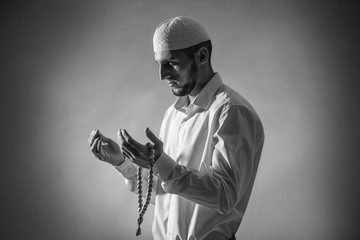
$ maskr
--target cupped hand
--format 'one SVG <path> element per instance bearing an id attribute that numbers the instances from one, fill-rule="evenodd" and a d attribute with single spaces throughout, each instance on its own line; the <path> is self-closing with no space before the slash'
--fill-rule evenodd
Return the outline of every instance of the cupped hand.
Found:
<path id="1" fill-rule="evenodd" d="M 101 134 L 99 130 L 93 130 L 90 135 L 88 141 L 90 148 L 91 152 L 93 153 L 95 157 L 105 162 L 107 162 L 111 164 L 116 166 L 119 165 L 124 162 L 124 157 L 123 157 L 119 146 L 116 142 L 111 139 L 106 137 L 102 134 Z"/>
<path id="2" fill-rule="evenodd" d="M 159 139 L 147 128 L 146 131 L 146 135 L 153 143 L 148 143 L 144 145 L 134 140 L 126 130 L 122 129 L 118 130 L 118 137 L 123 155 L 139 166 L 145 168 L 149 168 L 150 158 L 152 157 L 156 161 L 159 156 L 163 153 L 163 142 Z M 151 149 L 154 149 L 153 153 L 152 154 Z"/>

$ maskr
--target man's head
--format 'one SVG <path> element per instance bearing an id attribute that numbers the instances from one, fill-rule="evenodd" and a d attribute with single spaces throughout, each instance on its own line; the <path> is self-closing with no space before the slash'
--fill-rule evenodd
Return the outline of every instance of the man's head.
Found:
<path id="1" fill-rule="evenodd" d="M 176 17 L 162 22 L 157 28 L 154 34 L 153 40 L 153 44 L 155 55 L 155 59 L 159 64 L 159 75 L 162 80 L 167 80 L 175 95 L 180 96 L 190 95 L 195 96 L 212 76 L 213 72 L 210 59 L 211 57 L 212 47 L 209 35 L 196 19 L 188 17 Z"/>

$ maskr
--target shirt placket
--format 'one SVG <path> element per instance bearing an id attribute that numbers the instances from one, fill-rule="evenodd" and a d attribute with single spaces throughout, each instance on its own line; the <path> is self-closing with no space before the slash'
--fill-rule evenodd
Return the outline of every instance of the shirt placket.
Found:
<path id="1" fill-rule="evenodd" d="M 175 236 L 178 234 L 177 229 L 178 231 L 177 226 L 173 225 L 177 222 L 177 218 L 181 218 L 181 212 L 176 212 L 178 211 L 175 203 L 177 196 L 170 194 L 169 215 L 169 219 L 168 224 L 167 239 L 175 239 Z M 190 117 L 191 113 L 188 108 L 185 112 L 185 115 L 178 125 L 177 138 L 177 156 L 179 157 L 184 148 L 186 148 L 186 134 L 188 121 Z M 177 158 L 177 162 L 179 162 L 181 158 Z"/>

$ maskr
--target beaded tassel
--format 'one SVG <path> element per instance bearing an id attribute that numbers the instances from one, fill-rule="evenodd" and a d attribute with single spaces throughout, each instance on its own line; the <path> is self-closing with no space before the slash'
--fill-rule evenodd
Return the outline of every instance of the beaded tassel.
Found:
<path id="1" fill-rule="evenodd" d="M 141 235 L 141 225 L 143 221 L 143 217 L 146 211 L 151 199 L 151 195 L 153 182 L 153 172 L 154 156 L 155 152 L 154 149 L 150 149 L 150 160 L 149 167 L 148 184 L 148 188 L 146 194 L 146 199 L 144 204 L 143 205 L 142 194 L 142 168 L 140 167 L 138 168 L 137 177 L 137 181 L 138 205 L 138 209 L 139 215 L 137 220 L 138 226 L 136 233 L 136 237 L 137 236 Z"/>

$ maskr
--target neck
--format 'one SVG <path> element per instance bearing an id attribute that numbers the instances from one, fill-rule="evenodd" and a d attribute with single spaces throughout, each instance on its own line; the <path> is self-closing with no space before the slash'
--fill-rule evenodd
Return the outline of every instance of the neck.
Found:
<path id="1" fill-rule="evenodd" d="M 208 68 L 203 71 L 202 72 L 199 77 L 198 81 L 197 86 L 194 90 L 194 91 L 189 94 L 188 96 L 191 102 L 191 100 L 193 100 L 202 89 L 215 74 L 215 73 L 210 65 Z"/>

